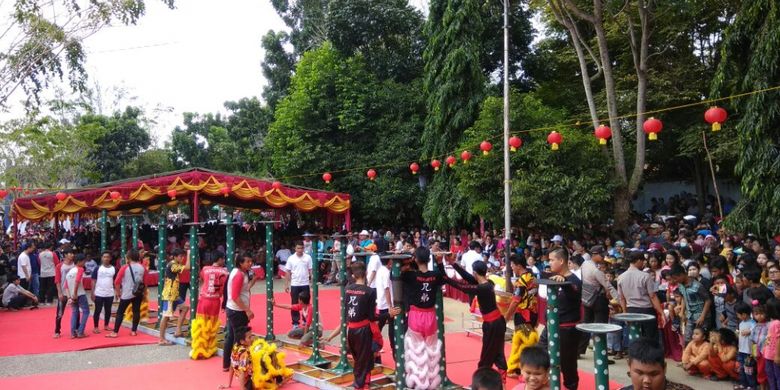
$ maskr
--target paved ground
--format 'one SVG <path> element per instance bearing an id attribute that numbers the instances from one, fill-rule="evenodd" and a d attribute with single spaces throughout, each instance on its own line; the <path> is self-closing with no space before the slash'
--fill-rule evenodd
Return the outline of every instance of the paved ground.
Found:
<path id="1" fill-rule="evenodd" d="M 145 345 L 143 346 L 121 347 L 86 351 L 33 355 L 6 357 L 0 358 L 0 377 L 20 376 L 67 371 L 82 370 L 86 367 L 94 368 L 119 367 L 165 362 L 188 359 L 188 349 L 180 346 L 162 347 L 155 345 Z M 732 389 L 730 382 L 713 382 L 685 374 L 674 362 L 669 361 L 667 375 L 671 380 L 688 385 L 694 388 L 720 390 Z M 444 323 L 447 332 L 461 332 L 469 323 L 470 315 L 466 304 L 445 298 L 445 315 L 454 321 Z M 610 365 L 610 378 L 616 382 L 628 384 L 626 360 L 618 360 L 615 365 Z M 589 359 L 582 359 L 577 363 L 580 369 L 588 371 L 593 370 L 593 361 Z M 258 283 L 253 289 L 253 293 L 263 293 L 266 285 Z M 278 292 L 283 290 L 283 283 L 277 281 L 274 285 L 274 290 Z M 150 297 L 156 297 L 156 288 L 151 288 Z M 336 287 L 321 286 L 322 289 L 332 289 Z"/>

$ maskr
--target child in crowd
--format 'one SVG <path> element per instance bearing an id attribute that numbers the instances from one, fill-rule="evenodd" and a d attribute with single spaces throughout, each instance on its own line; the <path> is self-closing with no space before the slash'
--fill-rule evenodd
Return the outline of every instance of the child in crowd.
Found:
<path id="1" fill-rule="evenodd" d="M 765 344 L 768 330 L 765 305 L 755 305 L 752 312 L 755 325 L 751 332 L 751 344 L 752 348 L 751 352 L 756 361 L 756 382 L 763 390 L 766 386 L 767 380 L 765 361 L 762 351 Z"/>
<path id="2" fill-rule="evenodd" d="M 502 378 L 500 374 L 491 368 L 484 367 L 476 370 L 472 377 L 472 381 L 471 390 L 502 390 L 503 388 Z"/>
<path id="3" fill-rule="evenodd" d="M 549 355 L 545 349 L 539 346 L 532 346 L 524 348 L 520 356 L 520 371 L 524 382 L 517 385 L 513 390 L 549 390 L 549 376 L 550 360 Z"/>
<path id="4" fill-rule="evenodd" d="M 700 373 L 709 372 L 709 365 L 708 358 L 710 354 L 710 344 L 707 340 L 705 330 L 700 327 L 696 327 L 693 332 L 692 339 L 683 351 L 682 362 L 682 367 L 691 375 L 696 375 Z"/>
<path id="5" fill-rule="evenodd" d="M 756 382 L 755 373 L 750 371 L 755 365 L 755 361 L 752 356 L 751 334 L 756 322 L 751 318 L 752 308 L 747 304 L 743 302 L 739 302 L 736 307 L 737 315 L 740 321 L 738 332 L 738 351 L 737 360 L 739 364 L 739 389 L 756 389 Z"/>
<path id="6" fill-rule="evenodd" d="M 736 311 L 736 307 L 738 302 L 737 298 L 737 294 L 735 290 L 729 286 L 727 286 L 724 296 L 724 312 L 719 316 L 720 326 L 719 328 L 726 328 L 736 332 L 739 323 Z"/>
<path id="7" fill-rule="evenodd" d="M 736 334 L 730 329 L 725 328 L 710 332 L 710 340 L 711 346 L 709 358 L 710 372 L 702 371 L 703 376 L 715 381 L 729 379 L 736 380 L 738 377 L 737 373 L 736 360 L 738 348 L 737 347 L 738 342 Z"/>
<path id="8" fill-rule="evenodd" d="M 255 389 L 252 380 L 253 368 L 249 349 L 253 341 L 253 335 L 251 331 L 251 327 L 242 326 L 237 328 L 235 338 L 238 342 L 233 347 L 230 358 L 231 362 L 229 373 L 229 382 L 227 386 L 221 384 L 220 388 L 223 389 L 232 387 L 233 377 L 237 378 L 241 390 L 250 390 Z"/>
<path id="9" fill-rule="evenodd" d="M 713 279 L 713 285 L 710 289 L 710 293 L 712 294 L 715 314 L 717 320 L 716 323 L 716 328 L 722 327 L 721 319 L 723 315 L 725 310 L 724 305 L 725 304 L 724 299 L 725 294 L 729 286 L 727 276 L 722 274 L 717 276 Z"/>
<path id="10" fill-rule="evenodd" d="M 778 348 L 778 342 L 780 339 L 780 300 L 773 298 L 768 301 L 766 307 L 766 316 L 769 321 L 766 341 L 762 352 L 765 362 L 765 369 L 768 381 L 769 389 L 774 390 L 780 389 L 780 354 L 780 348 Z"/>

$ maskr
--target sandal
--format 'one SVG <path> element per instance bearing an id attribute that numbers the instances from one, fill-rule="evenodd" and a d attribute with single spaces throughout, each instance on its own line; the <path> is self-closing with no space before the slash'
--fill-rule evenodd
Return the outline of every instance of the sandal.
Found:
<path id="1" fill-rule="evenodd" d="M 132 336 L 137 336 L 137 332 L 135 331 L 131 331 L 130 334 Z"/>
<path id="2" fill-rule="evenodd" d="M 99 334 L 101 333 L 99 329 L 98 328 L 94 328 L 96 329 L 93 329 L 93 333 L 95 334 Z"/>
<path id="3" fill-rule="evenodd" d="M 55 333 L 53 337 L 54 339 L 58 339 L 62 336 L 58 333 Z"/>
<path id="4" fill-rule="evenodd" d="M 182 338 L 183 336 L 183 334 L 181 333 L 175 333 L 174 332 L 173 337 L 178 338 Z"/>
<path id="5" fill-rule="evenodd" d="M 119 334 L 111 332 L 113 333 L 111 333 L 106 335 L 105 337 L 108 338 L 117 338 Z"/>
<path id="6" fill-rule="evenodd" d="M 160 346 L 170 346 L 174 344 L 170 341 L 166 340 L 162 340 L 158 342 L 159 347 Z"/>

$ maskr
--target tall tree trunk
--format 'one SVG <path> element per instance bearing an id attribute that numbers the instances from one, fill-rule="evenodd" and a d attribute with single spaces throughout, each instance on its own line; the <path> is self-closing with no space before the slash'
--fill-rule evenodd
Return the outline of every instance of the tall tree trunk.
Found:
<path id="1" fill-rule="evenodd" d="M 707 183 L 705 180 L 705 171 L 703 167 L 703 161 L 700 156 L 696 156 L 693 160 L 694 169 L 693 171 L 694 175 L 693 179 L 694 179 L 695 188 L 697 195 L 697 205 L 700 213 L 703 213 L 704 209 L 705 209 L 707 192 L 708 188 Z"/>

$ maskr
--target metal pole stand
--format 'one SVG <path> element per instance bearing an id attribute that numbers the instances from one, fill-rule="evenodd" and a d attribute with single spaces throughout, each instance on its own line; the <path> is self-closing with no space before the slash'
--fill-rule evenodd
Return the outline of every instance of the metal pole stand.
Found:
<path id="1" fill-rule="evenodd" d="M 652 315 L 639 313 L 621 313 L 612 315 L 612 319 L 626 323 L 629 327 L 629 343 L 641 337 L 641 332 L 639 326 L 641 322 L 651 321 L 656 320 L 656 317 Z"/>
<path id="2" fill-rule="evenodd" d="M 340 355 L 338 363 L 331 371 L 339 375 L 352 372 L 352 368 L 348 361 L 347 352 L 347 345 L 346 341 L 347 325 L 346 290 L 346 280 L 347 276 L 346 269 L 346 251 L 347 247 L 346 236 L 337 234 L 332 237 L 341 241 L 341 248 L 339 262 L 339 275 L 338 280 L 340 287 L 340 299 L 341 307 L 340 312 L 341 316 L 340 331 Z"/>
<path id="3" fill-rule="evenodd" d="M 313 333 L 312 354 L 308 359 L 301 363 L 320 368 L 328 368 L 331 362 L 321 356 L 319 349 L 319 329 L 320 324 L 319 317 L 318 291 L 320 254 L 318 250 L 318 236 L 310 234 L 305 234 L 304 237 L 312 237 L 312 295 L 313 309 L 312 328 L 309 330 Z"/>
<path id="4" fill-rule="evenodd" d="M 189 240 L 189 248 L 190 252 L 189 256 L 190 268 L 190 321 L 192 321 L 195 317 L 198 302 L 199 280 L 199 262 L 198 247 L 197 230 L 198 223 L 190 223 Z"/>
<path id="5" fill-rule="evenodd" d="M 446 358 L 444 316 L 443 307 L 443 295 L 440 287 L 436 294 L 436 303 L 435 305 L 437 321 L 437 337 L 441 342 L 442 346 L 440 360 L 439 364 L 440 368 L 439 372 L 441 380 L 440 388 L 459 388 L 461 387 L 450 380 L 447 375 L 446 368 Z M 451 254 L 451 252 L 434 252 L 433 256 L 446 256 Z M 433 264 L 434 271 L 437 271 L 439 266 L 435 260 Z M 444 273 L 443 268 L 440 272 Z"/>
<path id="6" fill-rule="evenodd" d="M 559 330 L 558 301 L 558 294 L 561 287 L 571 283 L 565 282 L 558 282 L 548 279 L 541 279 L 537 282 L 541 285 L 546 285 L 548 289 L 547 297 L 546 320 L 546 330 L 548 334 L 548 349 L 550 357 L 550 390 L 561 390 L 560 357 Z"/>
<path id="7" fill-rule="evenodd" d="M 108 246 L 107 241 L 108 243 L 108 214 L 106 209 L 101 211 L 100 225 L 100 229 L 101 237 L 100 246 L 101 254 L 107 250 Z"/>
<path id="8" fill-rule="evenodd" d="M 400 308 L 401 312 L 395 317 L 393 327 L 396 347 L 395 354 L 396 363 L 394 380 L 396 389 L 403 389 L 407 388 L 405 381 L 405 362 L 404 355 L 405 351 L 403 338 L 406 326 L 406 316 L 405 309 L 403 305 L 403 285 L 400 279 L 401 275 L 401 266 L 404 261 L 413 257 L 407 254 L 397 254 L 393 255 L 381 256 L 382 259 L 390 259 L 393 261 L 391 273 L 393 300 L 394 307 Z"/>
<path id="9" fill-rule="evenodd" d="M 126 216 L 119 216 L 120 226 L 120 242 L 121 240 L 120 249 L 120 259 L 118 259 L 117 269 L 121 268 L 125 260 L 127 252 L 127 237 L 126 220 Z"/>
<path id="10" fill-rule="evenodd" d="M 265 271 L 266 277 L 266 322 L 267 324 L 265 340 L 269 342 L 276 340 L 273 330 L 273 306 L 269 303 L 271 299 L 273 299 L 274 294 L 273 287 L 273 279 L 274 275 L 273 270 L 273 223 L 265 223 L 266 241 L 266 267 Z"/>
<path id="11" fill-rule="evenodd" d="M 594 342 L 594 358 L 595 386 L 596 390 L 607 390 L 609 387 L 609 376 L 606 335 L 608 333 L 622 331 L 622 327 L 614 324 L 596 323 L 588 324 L 577 324 L 576 329 L 580 331 L 592 334 Z"/>
<path id="12" fill-rule="evenodd" d="M 138 220 L 136 216 L 131 216 L 131 229 L 132 235 L 131 233 L 132 250 L 138 250 L 138 233 L 139 227 Z"/>
<path id="13" fill-rule="evenodd" d="M 228 272 L 231 272 L 234 267 L 235 253 L 234 229 L 233 222 L 233 209 L 225 209 L 226 216 L 225 220 L 226 234 L 226 254 L 226 265 Z"/>

